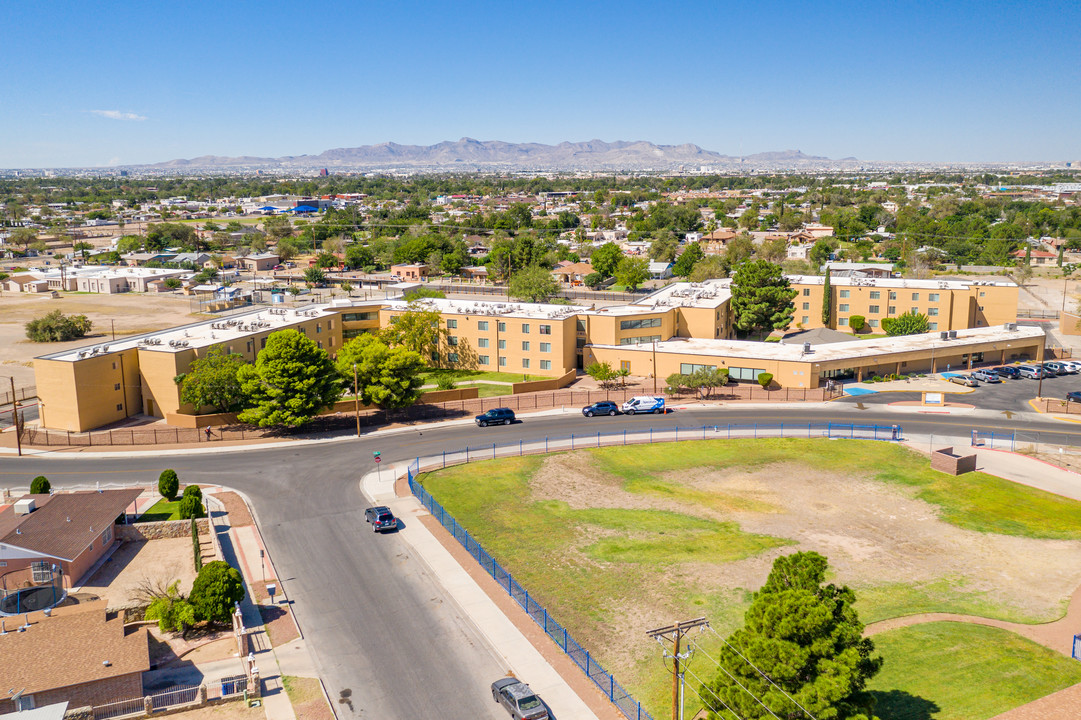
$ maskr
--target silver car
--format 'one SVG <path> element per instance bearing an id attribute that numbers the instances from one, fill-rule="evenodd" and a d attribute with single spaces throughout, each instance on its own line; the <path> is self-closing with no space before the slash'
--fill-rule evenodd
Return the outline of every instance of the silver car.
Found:
<path id="1" fill-rule="evenodd" d="M 493 682 L 491 687 L 494 701 L 501 705 L 510 713 L 512 720 L 549 720 L 549 714 L 545 705 L 535 693 L 524 683 L 513 677 L 506 677 Z"/>

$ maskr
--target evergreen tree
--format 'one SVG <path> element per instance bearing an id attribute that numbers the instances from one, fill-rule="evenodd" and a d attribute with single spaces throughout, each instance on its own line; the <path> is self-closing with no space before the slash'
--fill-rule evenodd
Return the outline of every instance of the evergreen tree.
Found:
<path id="1" fill-rule="evenodd" d="M 824 279 L 823 288 L 823 296 L 822 321 L 825 327 L 830 327 L 832 320 L 832 297 L 830 269 L 827 267 Z"/>

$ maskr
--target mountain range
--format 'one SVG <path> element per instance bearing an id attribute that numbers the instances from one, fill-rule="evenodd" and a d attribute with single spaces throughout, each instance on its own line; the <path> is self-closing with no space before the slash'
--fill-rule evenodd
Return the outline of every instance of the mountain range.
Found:
<path id="1" fill-rule="evenodd" d="M 577 170 L 594 171 L 687 169 L 697 171 L 703 167 L 720 171 L 743 170 L 803 170 L 856 168 L 861 164 L 855 158 L 833 159 L 805 154 L 797 150 L 759 153 L 741 157 L 725 155 L 704 149 L 694 144 L 660 145 L 645 141 L 614 141 L 563 142 L 556 145 L 486 141 L 464 138 L 454 142 L 446 141 L 427 146 L 397 144 L 392 142 L 348 148 L 331 149 L 316 155 L 283 156 L 278 158 L 205 156 L 173 160 L 144 167 L 166 170 L 227 169 L 275 169 L 279 170 L 323 168 L 341 170 L 383 170 L 400 169 L 438 171 L 519 170 Z"/>

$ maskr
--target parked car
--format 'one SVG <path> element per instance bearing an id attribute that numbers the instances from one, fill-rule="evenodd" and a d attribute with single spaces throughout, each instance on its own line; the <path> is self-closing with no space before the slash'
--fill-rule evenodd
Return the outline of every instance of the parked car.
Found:
<path id="1" fill-rule="evenodd" d="M 1058 361 L 1069 369 L 1071 373 L 1076 373 L 1081 372 L 1081 362 L 1072 360 L 1065 360 L 1061 361 Z"/>
<path id="2" fill-rule="evenodd" d="M 1044 363 L 1044 367 L 1057 375 L 1074 374 L 1077 372 L 1070 364 L 1058 361 L 1053 361 Z"/>
<path id="3" fill-rule="evenodd" d="M 510 713 L 512 720 L 549 720 L 549 714 L 544 704 L 528 685 L 513 677 L 506 677 L 493 682 L 491 687 L 494 701 L 504 707 Z"/>
<path id="4" fill-rule="evenodd" d="M 485 427 L 489 425 L 498 424 L 509 425 L 514 422 L 515 418 L 514 412 L 508 408 L 495 408 L 474 417 L 476 424 L 481 427 Z"/>
<path id="5" fill-rule="evenodd" d="M 972 375 L 964 374 L 957 374 L 955 375 L 951 375 L 948 379 L 950 382 L 966 386 L 967 387 L 978 387 L 979 385 L 978 381 Z"/>
<path id="6" fill-rule="evenodd" d="M 273 270 L 282 270 L 284 269 L 284 265 L 280 264 L 278 264 L 273 267 Z"/>
<path id="7" fill-rule="evenodd" d="M 1041 367 L 1045 374 L 1045 377 L 1050 378 L 1057 377 L 1060 373 L 1056 371 L 1045 363 L 1036 367 Z"/>
<path id="8" fill-rule="evenodd" d="M 1066 402 L 1081 402 L 1081 391 L 1071 391 L 1066 394 Z"/>
<path id="9" fill-rule="evenodd" d="M 628 415 L 633 415 L 637 413 L 661 413 L 665 411 L 665 401 L 663 397 L 645 396 L 635 396 L 624 402 L 621 408 L 624 413 Z"/>
<path id="10" fill-rule="evenodd" d="M 1018 379 L 1022 377 L 1019 368 L 1016 366 L 1003 366 L 992 369 L 994 372 L 1001 377 L 1013 379 Z"/>
<path id="11" fill-rule="evenodd" d="M 997 373 L 991 370 L 983 369 L 978 369 L 971 373 L 972 377 L 981 382 L 985 382 L 990 384 L 1001 383 L 1001 379 Z"/>
<path id="12" fill-rule="evenodd" d="M 1020 377 L 1030 379 L 1037 379 L 1044 378 L 1048 376 L 1046 372 L 1042 367 L 1030 365 L 1022 365 L 1017 367 Z"/>
<path id="13" fill-rule="evenodd" d="M 613 416 L 619 413 L 619 407 L 615 402 L 609 401 L 601 401 L 582 408 L 583 415 L 587 417 L 592 417 L 595 415 L 606 415 Z"/>
<path id="14" fill-rule="evenodd" d="M 374 532 L 384 532 L 390 530 L 396 530 L 398 526 L 398 522 L 388 507 L 384 506 L 376 506 L 365 509 L 365 516 L 366 522 L 370 523 Z"/>

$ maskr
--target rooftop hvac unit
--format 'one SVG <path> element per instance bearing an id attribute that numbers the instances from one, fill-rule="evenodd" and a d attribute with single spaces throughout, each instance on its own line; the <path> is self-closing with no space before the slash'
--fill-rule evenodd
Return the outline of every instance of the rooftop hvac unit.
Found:
<path id="1" fill-rule="evenodd" d="M 957 331 L 955 330 L 950 330 L 949 333 L 949 338 L 952 339 L 956 339 L 957 337 Z"/>
<path id="2" fill-rule="evenodd" d="M 803 347 L 803 353 L 808 354 L 812 352 L 811 342 L 804 342 Z"/>
<path id="3" fill-rule="evenodd" d="M 1016 331 L 1017 329 L 1017 324 L 1015 323 L 1006 323 L 1004 328 L 1008 331 Z"/>
<path id="4" fill-rule="evenodd" d="M 36 503 L 33 498 L 24 498 L 15 502 L 14 507 L 14 514 L 18 516 L 22 515 L 26 515 L 34 511 Z"/>
<path id="5" fill-rule="evenodd" d="M 948 340 L 949 338 L 949 332 L 947 331 L 941 331 L 940 334 L 940 339 L 943 340 Z"/>

